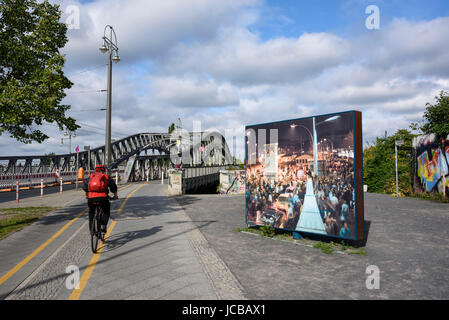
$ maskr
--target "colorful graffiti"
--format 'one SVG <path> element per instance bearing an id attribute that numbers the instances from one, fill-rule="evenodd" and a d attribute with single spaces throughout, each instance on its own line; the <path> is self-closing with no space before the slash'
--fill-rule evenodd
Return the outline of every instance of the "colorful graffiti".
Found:
<path id="1" fill-rule="evenodd" d="M 434 135 L 417 136 L 414 140 L 413 145 L 416 151 L 416 160 L 417 164 L 416 169 L 416 176 L 420 182 L 415 184 L 415 191 L 420 192 L 428 192 L 426 193 L 437 192 L 449 196 L 449 145 L 449 136 L 442 144 L 436 143 Z"/>
<path id="2" fill-rule="evenodd" d="M 220 170 L 220 194 L 243 194 L 245 191 L 245 170 Z"/>

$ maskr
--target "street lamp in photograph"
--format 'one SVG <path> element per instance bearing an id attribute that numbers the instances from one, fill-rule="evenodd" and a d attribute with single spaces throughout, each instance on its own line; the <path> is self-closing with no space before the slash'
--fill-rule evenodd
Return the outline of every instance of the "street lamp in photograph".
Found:
<path id="1" fill-rule="evenodd" d="M 117 38 L 114 30 L 112 26 L 106 25 L 104 30 L 103 43 L 99 49 L 103 54 L 108 52 L 108 75 L 107 92 L 106 119 L 106 126 L 105 149 L 105 161 L 104 165 L 109 171 L 111 163 L 111 117 L 112 77 L 112 62 L 118 63 L 120 60 L 118 53 Z M 108 27 L 110 32 L 109 39 L 106 35 Z"/>
<path id="2" fill-rule="evenodd" d="M 319 173 L 318 168 L 318 161 L 317 152 L 318 154 L 317 147 L 317 135 L 316 128 L 321 124 L 329 122 L 334 121 L 340 118 L 340 115 L 336 115 L 319 122 L 320 123 L 316 123 L 316 117 L 313 117 L 313 132 L 314 152 L 314 171 L 316 176 L 318 177 Z"/>

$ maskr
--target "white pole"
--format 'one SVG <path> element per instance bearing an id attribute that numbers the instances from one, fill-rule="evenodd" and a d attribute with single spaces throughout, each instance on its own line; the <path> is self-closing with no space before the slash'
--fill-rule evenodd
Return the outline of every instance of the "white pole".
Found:
<path id="1" fill-rule="evenodd" d="M 162 179 L 161 184 L 164 184 L 164 171 L 162 168 Z"/>
<path id="2" fill-rule="evenodd" d="M 444 157 L 443 159 L 442 153 L 444 152 L 444 148 L 441 148 L 440 158 L 439 160 L 440 166 L 440 170 L 442 177 L 442 182 L 441 180 L 442 186 L 442 191 L 444 197 L 445 195 L 445 186 L 446 184 L 445 179 L 445 175 L 443 161 Z"/>
<path id="3" fill-rule="evenodd" d="M 397 144 L 395 141 L 395 159 L 396 175 L 396 197 L 398 197 L 398 167 L 397 150 Z"/>
<path id="4" fill-rule="evenodd" d="M 16 201 L 18 204 L 19 200 L 19 181 L 16 181 Z"/>
<path id="5" fill-rule="evenodd" d="M 63 188 L 62 183 L 63 185 L 63 180 L 61 176 L 60 179 L 60 193 L 64 192 L 63 191 Z"/>
<path id="6" fill-rule="evenodd" d="M 39 196 L 43 197 L 43 178 L 41 178 L 41 195 Z"/>
<path id="7" fill-rule="evenodd" d="M 115 174 L 116 176 L 116 184 L 118 184 L 118 169 Z"/>
<path id="8" fill-rule="evenodd" d="M 76 181 L 76 190 L 78 187 L 78 164 L 79 166 L 78 161 L 78 154 L 79 154 L 77 151 L 76 156 L 76 175 L 75 173 Z"/>

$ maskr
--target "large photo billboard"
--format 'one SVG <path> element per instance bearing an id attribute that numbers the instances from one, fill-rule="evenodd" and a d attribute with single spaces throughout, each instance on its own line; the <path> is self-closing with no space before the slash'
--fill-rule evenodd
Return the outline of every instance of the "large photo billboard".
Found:
<path id="1" fill-rule="evenodd" d="M 285 230 L 316 234 L 347 239 L 359 240 L 363 238 L 363 203 L 361 114 L 358 110 L 339 113 L 246 126 L 246 221 L 248 225 L 262 226 L 266 225 Z"/>

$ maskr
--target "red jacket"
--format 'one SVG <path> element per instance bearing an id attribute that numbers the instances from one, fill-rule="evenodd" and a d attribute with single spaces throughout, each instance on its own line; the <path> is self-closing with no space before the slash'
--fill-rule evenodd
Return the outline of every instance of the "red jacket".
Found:
<path id="1" fill-rule="evenodd" d="M 105 174 L 106 182 L 106 187 L 104 191 L 105 192 L 93 192 L 89 191 L 89 182 L 92 175 L 91 173 L 91 176 L 87 179 L 85 181 L 83 186 L 83 190 L 88 193 L 88 198 L 105 198 L 108 196 L 109 190 L 114 193 L 115 192 L 117 192 L 117 187 L 114 180 L 113 179 L 109 179 L 109 175 Z"/>

